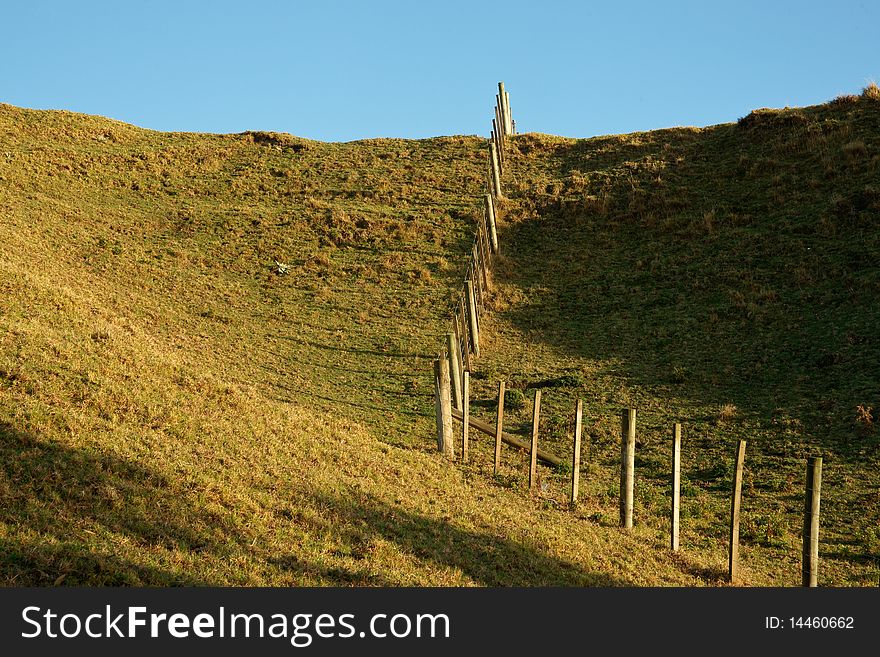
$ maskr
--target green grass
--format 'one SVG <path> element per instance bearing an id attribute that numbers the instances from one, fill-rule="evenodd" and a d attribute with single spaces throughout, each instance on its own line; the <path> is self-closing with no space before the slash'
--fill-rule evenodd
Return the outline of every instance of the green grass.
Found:
<path id="1" fill-rule="evenodd" d="M 746 583 L 798 584 L 804 479 L 808 454 L 824 456 L 821 543 L 823 585 L 876 585 L 880 563 L 880 477 L 880 435 L 876 430 L 880 342 L 875 336 L 880 300 L 880 104 L 869 94 L 812 108 L 756 111 L 736 124 L 577 140 L 530 134 L 515 136 L 509 161 L 508 194 L 500 236 L 503 255 L 494 271 L 495 288 L 481 346 L 485 352 L 473 389 L 478 403 L 489 403 L 500 377 L 532 399 L 535 385 L 552 384 L 542 392 L 542 443 L 561 454 L 570 454 L 575 398 L 584 399 L 587 459 L 582 514 L 614 520 L 619 457 L 620 408 L 638 408 L 636 520 L 663 542 L 667 523 L 671 423 L 684 422 L 684 499 L 683 544 L 688 551 L 718 550 L 725 544 L 734 447 L 738 439 L 747 439 L 742 541 Z M 508 426 L 525 434 L 531 423 L 531 401 L 521 411 L 508 413 Z M 546 494 L 564 506 L 565 477 L 557 476 Z"/>
<path id="2" fill-rule="evenodd" d="M 484 189 L 485 142 L 472 136 L 325 144 L 272 134 L 208 135 L 155 133 L 98 117 L 2 107 L 0 117 L 0 582 L 8 585 L 95 584 L 170 585 L 478 585 L 699 584 L 702 580 L 669 562 L 659 549 L 640 554 L 641 537 L 583 523 L 563 512 L 543 509 L 517 491 L 449 465 L 434 451 L 431 364 L 445 330 Z"/>
<path id="3" fill-rule="evenodd" d="M 735 439 L 748 438 L 743 521 L 743 578 L 750 585 L 795 584 L 799 574 L 799 518 L 806 454 L 825 456 L 821 584 L 876 584 L 878 544 L 877 340 L 877 175 L 880 144 L 880 104 L 869 95 L 816 108 L 758 112 L 741 124 L 579 140 L 520 134 L 512 142 L 499 229 L 501 248 L 473 382 L 475 414 L 491 419 L 496 381 L 505 376 L 510 387 L 507 429 L 527 434 L 535 384 L 543 389 L 542 444 L 567 455 L 575 397 L 586 401 L 582 501 L 575 510 L 566 504 L 567 469 L 539 468 L 539 491 L 526 493 L 527 455 L 505 450 L 502 472 L 493 477 L 490 440 L 474 436 L 469 466 L 450 465 L 435 452 L 431 371 L 464 271 L 485 184 L 485 141 L 470 136 L 325 144 L 278 134 L 206 135 L 155 133 L 98 117 L 0 107 L 0 582 L 7 584 L 416 585 L 722 585 L 730 466 Z M 638 407 L 636 526 L 629 534 L 616 528 L 618 412 L 626 404 Z M 681 555 L 666 550 L 667 438 L 673 418 L 685 423 Z"/>

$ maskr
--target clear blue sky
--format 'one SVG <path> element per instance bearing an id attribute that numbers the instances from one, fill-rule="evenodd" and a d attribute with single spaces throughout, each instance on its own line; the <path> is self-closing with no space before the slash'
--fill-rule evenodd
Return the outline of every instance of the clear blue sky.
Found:
<path id="1" fill-rule="evenodd" d="M 186 1 L 51 2 L 38 0 L 3 0 L 0 9 L 0 101 L 31 108 L 58 108 L 103 115 L 153 129 L 216 132 L 275 130 L 321 140 L 489 133 L 496 81 L 505 80 L 519 130 L 578 136 L 627 132 L 679 125 L 705 125 L 736 120 L 756 107 L 817 104 L 843 93 L 856 93 L 871 79 L 880 81 L 880 1 L 864 1 L 612 2 L 507 1 L 438 2 L 335 1 L 291 2 L 252 0 L 204 2 Z"/>

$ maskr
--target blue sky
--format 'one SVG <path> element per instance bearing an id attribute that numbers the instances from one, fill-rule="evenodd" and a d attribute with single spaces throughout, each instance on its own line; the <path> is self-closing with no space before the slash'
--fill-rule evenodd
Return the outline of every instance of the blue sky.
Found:
<path id="1" fill-rule="evenodd" d="M 384 2 L 154 1 L 124 2 L 55 2 L 4 0 L 0 6 L 0 102 L 32 108 L 57 108 L 102 115 L 158 130 L 221 132 L 275 130 L 332 142 L 371 137 L 421 137 L 456 134 L 488 134 L 496 82 L 505 80 L 518 129 L 581 137 L 682 125 L 707 125 L 735 120 L 755 108 L 818 104 L 843 93 L 856 93 L 871 79 L 880 81 L 880 1 L 772 2 L 515 2 Z"/>

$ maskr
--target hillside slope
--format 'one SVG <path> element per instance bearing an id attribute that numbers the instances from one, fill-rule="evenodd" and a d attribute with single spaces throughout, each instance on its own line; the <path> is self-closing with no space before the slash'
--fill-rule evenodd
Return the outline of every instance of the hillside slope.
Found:
<path id="1" fill-rule="evenodd" d="M 565 472 L 542 469 L 540 493 L 524 493 L 525 456 L 505 449 L 501 476 L 492 478 L 489 442 L 476 437 L 470 466 L 450 465 L 434 452 L 430 363 L 448 326 L 450 302 L 459 286 L 485 182 L 485 141 L 467 137 L 323 144 L 278 134 L 208 135 L 155 133 L 98 117 L 0 107 L 0 581 L 9 584 L 698 585 L 723 583 L 731 449 L 737 438 L 748 439 L 743 525 L 743 582 L 756 585 L 796 584 L 804 456 L 821 452 L 825 458 L 821 584 L 875 585 L 880 551 L 877 417 L 880 344 L 873 336 L 878 314 L 877 186 L 880 151 L 880 103 L 866 96 L 812 108 L 757 111 L 738 124 L 578 140 L 525 134 L 510 141 L 496 270 L 473 381 L 475 414 L 491 419 L 495 383 L 502 377 L 527 400 L 507 413 L 509 430 L 527 432 L 534 387 L 544 388 L 542 444 L 568 455 L 574 399 L 584 398 L 588 435 L 580 505 L 568 509 Z M 619 409 L 629 404 L 639 409 L 635 529 L 628 534 L 615 528 Z M 669 423 L 685 422 L 682 554 L 666 551 Z"/>
<path id="2" fill-rule="evenodd" d="M 98 117 L 1 107 L 0 112 L 0 582 L 7 584 L 485 585 L 700 584 L 705 580 L 686 563 L 673 563 L 639 537 L 588 523 L 447 463 L 433 451 L 431 359 L 447 326 L 449 300 L 462 274 L 484 183 L 485 141 L 461 137 L 323 144 L 275 134 L 209 135 L 155 133 Z"/>
<path id="3" fill-rule="evenodd" d="M 511 142 L 506 186 L 508 193 L 490 317 L 486 322 L 475 403 L 490 406 L 499 377 L 525 394 L 526 404 L 509 414 L 510 427 L 528 432 L 534 388 L 544 388 L 542 441 L 560 453 L 570 453 L 574 399 L 584 398 L 588 452 L 580 517 L 611 526 L 615 525 L 621 407 L 638 409 L 636 520 L 662 546 L 667 534 L 671 424 L 684 422 L 683 544 L 688 551 L 707 555 L 715 573 L 724 562 L 733 455 L 737 439 L 747 439 L 742 555 L 745 581 L 799 584 L 800 541 L 806 456 L 824 456 L 821 545 L 821 584 L 876 584 L 880 570 L 880 436 L 875 429 L 880 409 L 880 231 L 880 91 L 870 86 L 861 97 L 844 97 L 818 107 L 756 111 L 735 124 L 576 140 L 533 134 L 517 135 Z M 557 475 L 549 497 L 565 505 L 565 476 Z"/>

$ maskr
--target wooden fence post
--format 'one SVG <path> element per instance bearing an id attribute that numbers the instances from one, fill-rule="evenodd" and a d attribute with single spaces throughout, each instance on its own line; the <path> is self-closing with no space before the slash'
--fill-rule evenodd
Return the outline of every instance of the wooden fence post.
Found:
<path id="1" fill-rule="evenodd" d="M 473 351 L 475 357 L 479 357 L 480 353 L 479 348 L 479 331 L 477 322 L 476 307 L 476 303 L 474 291 L 473 281 L 469 279 L 466 283 L 468 311 L 468 316 L 470 327 L 470 334 Z"/>
<path id="2" fill-rule="evenodd" d="M 503 81 L 498 83 L 498 92 L 497 97 L 498 105 L 501 110 L 504 126 L 505 133 L 509 135 L 511 132 L 509 128 L 510 122 L 509 109 L 507 103 L 507 93 L 506 93 Z"/>
<path id="3" fill-rule="evenodd" d="M 490 134 L 493 143 L 498 157 L 499 170 L 502 176 L 504 172 L 504 158 L 503 139 L 500 133 L 501 128 L 498 122 L 498 112 L 496 106 L 496 118 L 492 120 L 493 129 Z"/>
<path id="4" fill-rule="evenodd" d="M 576 404 L 572 469 L 572 480 L 570 502 L 573 506 L 577 502 L 579 491 L 580 461 L 581 453 L 582 415 L 582 400 L 578 399 Z"/>
<path id="5" fill-rule="evenodd" d="M 497 163 L 499 174 L 499 178 L 503 177 L 503 164 L 500 157 L 498 146 L 498 137 L 494 127 L 490 132 L 490 146 L 492 150 L 495 154 L 497 158 Z M 495 125 L 495 121 L 493 120 L 492 124 Z"/>
<path id="6" fill-rule="evenodd" d="M 732 583 L 738 579 L 739 565 L 739 533 L 741 502 L 741 496 L 744 460 L 746 440 L 740 440 L 737 445 L 731 508 L 730 544 L 729 551 L 729 558 L 728 579 Z"/>
<path id="7" fill-rule="evenodd" d="M 492 142 L 489 142 L 490 160 L 494 196 L 498 198 L 502 197 L 499 166 L 496 152 Z"/>
<path id="8" fill-rule="evenodd" d="M 802 587 L 817 587 L 818 583 L 819 537 L 820 503 L 822 468 L 822 457 L 810 457 L 807 468 L 803 532 Z"/>
<path id="9" fill-rule="evenodd" d="M 442 434 L 442 451 L 446 457 L 453 459 L 454 453 L 452 415 L 449 362 L 447 358 L 441 356 L 439 360 L 440 369 L 439 373 Z"/>
<path id="10" fill-rule="evenodd" d="M 500 465 L 502 437 L 503 431 L 504 400 L 505 396 L 505 381 L 499 381 L 498 403 L 494 452 L 494 474 L 497 475 Z"/>
<path id="11" fill-rule="evenodd" d="M 454 337 L 455 337 L 456 351 L 458 358 L 459 373 L 461 376 L 466 369 L 467 369 L 465 365 L 465 354 L 467 350 L 467 345 L 466 341 L 463 337 L 461 324 L 461 320 L 458 309 L 456 308 L 453 313 Z"/>
<path id="12" fill-rule="evenodd" d="M 447 352 L 449 357 L 452 401 L 454 407 L 459 410 L 462 410 L 462 385 L 461 374 L 457 341 L 453 332 L 447 332 L 446 336 L 447 348 Z"/>
<path id="13" fill-rule="evenodd" d="M 531 491 L 537 483 L 536 470 L 537 460 L 538 442 L 539 422 L 541 398 L 541 389 L 536 389 L 534 402 L 532 432 L 530 448 L 529 485 Z"/>
<path id="14" fill-rule="evenodd" d="M 631 529 L 633 525 L 634 483 L 635 428 L 636 414 L 636 409 L 624 409 L 622 413 L 621 465 L 620 486 L 620 528 Z"/>
<path id="15" fill-rule="evenodd" d="M 504 118 L 504 132 L 509 135 L 513 134 L 512 125 L 512 120 L 510 116 L 510 97 L 504 89 L 504 82 L 498 82 L 498 101 L 501 106 L 501 113 Z"/>
<path id="16" fill-rule="evenodd" d="M 440 361 L 439 358 L 434 360 L 434 380 L 435 402 L 435 412 L 437 435 L 437 439 L 438 451 L 442 452 L 444 447 L 443 442 L 443 421 L 441 395 L 441 372 Z"/>
<path id="17" fill-rule="evenodd" d="M 472 342 L 469 338 L 468 320 L 465 305 L 464 295 L 461 295 L 459 301 L 459 317 L 461 326 L 463 346 L 464 348 L 462 352 L 465 370 L 470 371 L 471 369 L 470 355 L 472 348 Z"/>
<path id="18" fill-rule="evenodd" d="M 475 300 L 475 304 L 477 311 L 477 324 L 479 329 L 480 323 L 480 314 L 483 308 L 483 290 L 482 275 L 480 269 L 477 252 L 477 243 L 475 239 L 472 249 L 472 260 L 471 264 L 472 274 L 472 279 L 474 283 Z"/>
<path id="19" fill-rule="evenodd" d="M 461 457 L 462 463 L 467 463 L 468 459 L 469 439 L 469 372 L 465 371 L 463 380 L 462 415 L 463 419 L 462 424 L 462 450 Z"/>
<path id="20" fill-rule="evenodd" d="M 485 295 L 488 291 L 489 284 L 488 277 L 488 271 L 486 255 L 484 248 L 484 244 L 481 233 L 478 227 L 478 231 L 476 237 L 476 244 L 483 290 Z"/>
<path id="21" fill-rule="evenodd" d="M 680 506 L 680 469 L 681 447 L 681 423 L 674 423 L 673 427 L 672 446 L 672 494 L 671 517 L 671 549 L 674 553 L 679 550 Z"/>
<path id="22" fill-rule="evenodd" d="M 485 215 L 483 215 L 481 220 L 478 223 L 478 231 L 483 250 L 484 264 L 487 274 L 489 273 L 491 260 L 493 253 L 488 230 L 487 223 Z"/>
<path id="23" fill-rule="evenodd" d="M 505 142 L 505 133 L 503 125 L 503 121 L 501 116 L 500 101 L 495 105 L 495 119 L 493 119 L 493 125 L 495 128 L 495 139 L 502 175 L 504 170 L 505 162 L 505 154 L 504 150 Z"/>
<path id="24" fill-rule="evenodd" d="M 486 209 L 485 209 L 493 253 L 497 254 L 499 250 L 496 225 L 496 220 L 494 202 L 491 194 L 487 194 L 484 196 Z"/>

